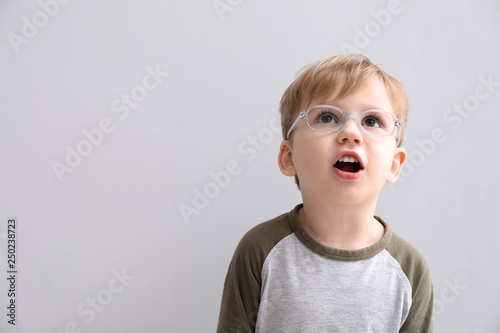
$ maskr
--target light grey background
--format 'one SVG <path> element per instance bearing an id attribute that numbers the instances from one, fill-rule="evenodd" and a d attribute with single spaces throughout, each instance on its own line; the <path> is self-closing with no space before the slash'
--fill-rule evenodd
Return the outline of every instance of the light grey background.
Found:
<path id="1" fill-rule="evenodd" d="M 0 291 L 2 332 L 215 332 L 224 277 L 235 246 L 243 234 L 254 225 L 288 211 L 302 200 L 294 182 L 280 173 L 276 161 L 281 136 L 274 126 L 279 100 L 299 69 L 314 60 L 356 49 L 403 83 L 408 91 L 411 109 L 405 144 L 411 159 L 399 182 L 384 189 L 376 212 L 425 255 L 431 268 L 435 291 L 435 332 L 500 332 L 498 219 L 493 209 L 499 204 L 498 134 L 500 91 L 500 2 L 491 0 L 462 1 L 245 1 L 241 0 L 199 1 L 71 1 L 64 4 L 54 1 L 0 1 Z M 9 216 L 19 220 L 17 326 L 7 325 L 6 227 Z M 58 178 L 53 163 L 66 164 L 67 146 L 74 149 L 93 149 L 71 171 Z M 113 129 L 89 148 L 83 131 L 95 130 L 105 118 Z M 121 97 L 133 92 L 140 100 L 125 118 Z M 211 175 L 225 169 L 228 164 L 237 171 L 217 187 Z M 179 207 L 193 207 L 194 199 L 200 208 L 197 213 L 184 219 Z M 207 189 L 212 197 L 204 202 L 194 194 Z M 154 82 L 149 71 L 163 72 Z M 455 103 L 465 112 L 453 112 Z M 24 27 L 36 21 L 35 30 Z M 144 77 L 150 90 L 142 88 Z M 495 82 L 487 87 L 483 80 Z"/>

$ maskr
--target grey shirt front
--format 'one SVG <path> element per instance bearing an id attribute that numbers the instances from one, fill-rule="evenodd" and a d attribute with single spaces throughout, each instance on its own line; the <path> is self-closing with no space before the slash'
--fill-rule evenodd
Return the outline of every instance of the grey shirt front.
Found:
<path id="1" fill-rule="evenodd" d="M 237 248 L 229 268 L 225 284 L 217 333 L 254 332 L 258 333 L 329 332 L 384 332 L 432 332 L 432 284 L 428 268 L 421 254 L 408 243 L 391 231 L 385 222 L 376 217 L 384 225 L 385 233 L 381 240 L 372 246 L 358 250 L 342 250 L 330 248 L 319 243 L 307 234 L 298 221 L 297 213 L 302 205 L 298 205 L 290 212 L 255 227 L 244 236 Z"/>

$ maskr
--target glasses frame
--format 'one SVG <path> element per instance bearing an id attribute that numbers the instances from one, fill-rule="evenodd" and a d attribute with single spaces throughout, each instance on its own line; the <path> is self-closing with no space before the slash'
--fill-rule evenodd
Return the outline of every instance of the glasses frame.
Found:
<path id="1" fill-rule="evenodd" d="M 360 112 L 361 113 L 372 111 L 380 112 L 388 114 L 395 119 L 394 130 L 393 128 L 392 132 L 386 135 L 374 135 L 367 132 L 363 129 L 359 122 L 358 115 L 360 113 L 350 113 L 338 107 L 330 105 L 315 105 L 301 112 L 300 113 L 295 121 L 290 128 L 287 134 L 287 140 L 289 140 L 293 129 L 294 129 L 301 119 L 304 119 L 308 128 L 314 131 L 326 133 L 331 133 L 339 131 L 344 125 L 349 118 L 353 118 L 353 119 L 362 133 L 372 137 L 384 137 L 393 135 L 396 128 L 398 132 L 397 139 L 397 146 L 399 146 L 400 140 L 401 125 L 402 125 L 401 121 L 396 118 L 393 114 L 389 112 L 384 110 L 372 109 L 365 110 Z M 343 120 L 339 127 L 333 130 L 320 130 L 312 128 L 309 124 L 307 120 L 307 116 L 310 110 L 319 107 L 324 107 L 333 108 L 339 111 L 343 114 Z"/>

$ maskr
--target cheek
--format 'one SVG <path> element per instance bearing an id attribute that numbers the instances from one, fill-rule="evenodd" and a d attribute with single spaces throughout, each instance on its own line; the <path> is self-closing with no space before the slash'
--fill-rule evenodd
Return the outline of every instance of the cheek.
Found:
<path id="1" fill-rule="evenodd" d="M 294 163 L 296 167 L 297 172 L 304 177 L 308 177 L 308 175 L 318 175 L 323 173 L 327 171 L 329 162 L 328 159 L 328 147 L 320 141 L 318 142 L 310 142 L 307 146 L 305 145 L 297 146 L 294 155 Z"/>
<path id="2" fill-rule="evenodd" d="M 393 152 L 389 151 L 390 152 L 384 151 L 380 152 L 378 156 L 379 160 L 379 168 L 378 173 L 380 174 L 381 178 L 386 178 L 388 174 L 389 174 L 392 167 L 393 159 Z"/>

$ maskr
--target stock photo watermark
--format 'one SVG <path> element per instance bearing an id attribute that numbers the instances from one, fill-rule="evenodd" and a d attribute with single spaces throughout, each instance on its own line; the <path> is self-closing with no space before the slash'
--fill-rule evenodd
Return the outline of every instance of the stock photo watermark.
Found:
<path id="1" fill-rule="evenodd" d="M 105 287 L 99 290 L 93 295 L 88 297 L 76 306 L 75 313 L 82 319 L 84 323 L 89 324 L 107 307 L 112 303 L 116 296 L 124 291 L 131 281 L 135 280 L 135 276 L 127 274 L 124 267 L 121 271 L 113 270 L 112 273 L 113 277 L 110 279 Z M 62 330 L 58 330 L 57 333 L 79 333 L 84 332 L 82 328 L 83 324 L 76 321 L 68 321 Z"/>
<path id="2" fill-rule="evenodd" d="M 446 279 L 444 281 L 445 286 L 438 291 L 435 292 L 433 314 L 433 321 L 438 321 L 445 311 L 451 304 L 456 302 L 460 297 L 469 287 L 470 280 L 469 282 L 464 273 L 456 275 L 452 280 Z"/>
<path id="3" fill-rule="evenodd" d="M 104 142 L 106 137 L 110 135 L 116 128 L 116 122 L 110 118 L 105 117 L 100 120 L 95 128 L 87 129 L 84 128 L 81 132 L 81 140 L 73 146 L 69 145 L 65 147 L 66 152 L 65 157 L 62 161 L 54 161 L 50 164 L 59 182 L 63 182 L 65 174 L 71 174 L 82 162 L 86 158 L 99 146 Z M 147 98 L 149 93 L 159 87 L 160 85 L 169 74 L 160 70 L 160 65 L 156 65 L 154 69 L 149 65 L 145 69 L 147 73 L 143 78 L 140 84 L 135 85 L 127 94 L 122 94 L 111 102 L 110 111 L 117 116 L 122 121 L 129 117 L 131 111 L 137 109 L 141 103 Z"/>
<path id="4" fill-rule="evenodd" d="M 495 81 L 492 73 L 487 76 L 478 76 L 477 80 L 478 82 L 471 93 L 458 103 L 453 103 L 453 105 L 445 110 L 442 115 L 442 119 L 446 125 L 453 130 L 457 130 L 463 126 L 464 122 L 477 112 L 483 102 L 490 98 L 497 90 L 500 85 L 500 81 Z M 413 141 L 417 148 L 410 151 L 408 155 L 408 160 L 404 165 L 397 181 L 402 184 L 407 179 L 413 175 L 418 167 L 424 164 L 427 159 L 434 154 L 439 145 L 447 141 L 449 129 L 442 127 L 435 127 L 431 132 L 430 137 Z M 395 183 L 390 188 L 395 191 Z"/>
<path id="5" fill-rule="evenodd" d="M 6 273 L 8 282 L 6 295 L 7 297 L 7 307 L 6 305 L 7 313 L 7 323 L 15 326 L 18 313 L 17 299 L 18 289 L 18 254 L 18 238 L 19 234 L 18 229 L 18 220 L 14 217 L 7 218 L 7 232 L 6 236 L 7 242 L 7 253 L 6 257 L 7 265 Z"/>
<path id="6" fill-rule="evenodd" d="M 221 21 L 225 20 L 225 15 L 227 15 L 227 13 L 232 12 L 238 7 L 242 4 L 243 0 L 214 0 L 212 4 L 216 13 Z"/>
<path id="7" fill-rule="evenodd" d="M 380 35 L 383 30 L 389 26 L 395 16 L 401 13 L 404 9 L 400 0 L 390 0 L 387 4 L 386 9 L 377 10 L 371 10 L 370 15 L 372 19 L 365 23 L 365 25 L 361 28 L 356 25 L 353 29 L 355 33 L 351 43 L 343 41 L 339 44 L 343 54 L 344 53 L 362 53 L 363 50 L 368 47 L 373 40 Z"/>
<path id="8" fill-rule="evenodd" d="M 225 163 L 225 167 L 221 170 L 211 171 L 208 174 L 209 181 L 199 187 L 192 188 L 192 199 L 190 203 L 182 203 L 178 204 L 178 208 L 185 223 L 190 224 L 192 215 L 199 215 L 230 183 L 232 177 L 239 175 L 243 170 L 243 164 L 252 162 L 257 156 L 259 152 L 264 150 L 270 143 L 274 141 L 276 135 L 281 133 L 280 117 L 278 109 L 274 109 L 273 114 L 267 126 L 261 129 L 254 135 L 249 136 L 237 145 L 236 150 L 238 156 Z"/>
<path id="9" fill-rule="evenodd" d="M 31 19 L 25 16 L 21 18 L 20 34 L 11 31 L 7 33 L 7 37 L 15 53 L 19 53 L 19 47 L 28 43 L 39 34 L 40 30 L 44 28 L 50 21 L 52 19 L 59 14 L 62 7 L 72 1 L 70 0 L 41 0 L 37 3 L 39 8 L 31 17 Z"/>

